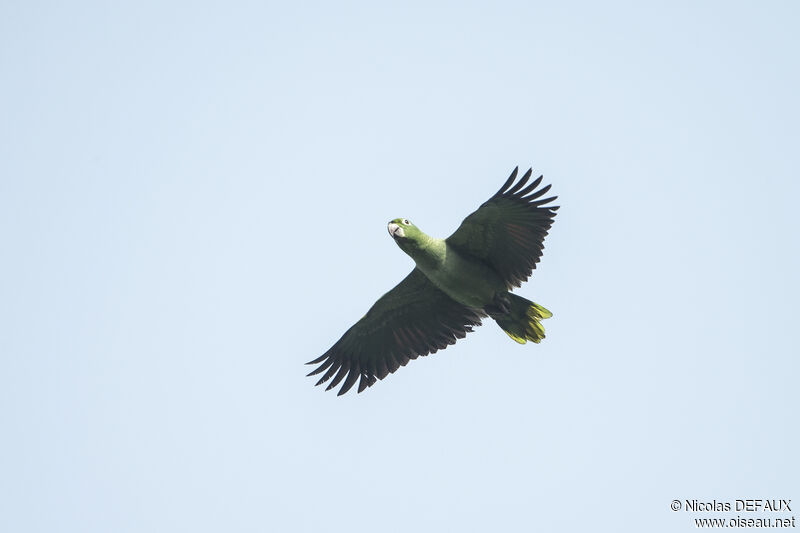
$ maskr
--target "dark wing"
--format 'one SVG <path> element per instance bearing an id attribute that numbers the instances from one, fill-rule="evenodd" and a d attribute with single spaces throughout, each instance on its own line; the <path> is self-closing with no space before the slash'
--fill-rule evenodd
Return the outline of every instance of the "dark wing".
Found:
<path id="1" fill-rule="evenodd" d="M 409 361 L 447 347 L 462 338 L 476 326 L 481 324 L 482 311 L 467 307 L 453 300 L 438 288 L 416 267 L 405 279 L 379 299 L 362 318 L 345 333 L 324 355 L 306 364 L 322 364 L 308 375 L 314 375 L 326 371 L 316 385 L 321 384 L 333 378 L 326 390 L 330 390 L 345 379 L 338 395 L 346 393 L 360 376 L 359 393 Z"/>
<path id="2" fill-rule="evenodd" d="M 558 206 L 547 206 L 556 196 L 538 199 L 550 190 L 550 185 L 537 189 L 542 180 L 542 175 L 524 188 L 532 173 L 531 168 L 514 184 L 518 171 L 516 167 L 499 191 L 465 219 L 458 228 L 446 241 L 451 246 L 463 253 L 481 260 L 493 267 L 505 282 L 508 288 L 518 287 L 528 279 L 543 253 L 543 241 L 551 226 Z"/>

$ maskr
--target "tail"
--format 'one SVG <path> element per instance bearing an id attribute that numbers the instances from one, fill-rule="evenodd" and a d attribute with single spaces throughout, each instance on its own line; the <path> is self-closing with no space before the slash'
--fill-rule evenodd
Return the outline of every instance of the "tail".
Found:
<path id="1" fill-rule="evenodd" d="M 511 293 L 507 293 L 499 297 L 495 305 L 484 308 L 510 338 L 523 345 L 529 340 L 538 343 L 545 338 L 545 332 L 540 320 L 552 317 L 552 313 L 543 307 L 524 298 Z"/>

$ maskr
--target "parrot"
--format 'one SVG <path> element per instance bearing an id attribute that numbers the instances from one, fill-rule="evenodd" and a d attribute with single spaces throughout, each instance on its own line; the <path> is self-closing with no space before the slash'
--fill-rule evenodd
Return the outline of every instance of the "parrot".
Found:
<path id="1" fill-rule="evenodd" d="M 546 337 L 541 320 L 552 317 L 552 313 L 542 306 L 510 291 L 529 278 L 543 254 L 543 244 L 559 207 L 551 204 L 558 196 L 540 199 L 551 189 L 550 185 L 539 188 L 543 175 L 528 184 L 532 174 L 531 168 L 517 180 L 520 167 L 516 167 L 500 189 L 476 210 L 465 218 L 455 232 L 445 239 L 431 237 L 406 218 L 395 218 L 388 223 L 388 232 L 399 248 L 413 259 L 415 267 L 402 281 L 384 295 L 324 354 L 305 364 L 318 366 L 308 376 L 322 375 L 315 385 L 330 382 L 325 390 L 331 390 L 344 381 L 337 395 L 344 395 L 359 379 L 358 394 L 418 357 L 437 352 L 463 338 L 487 317 L 493 319 L 504 332 L 517 343 L 539 342 Z"/>

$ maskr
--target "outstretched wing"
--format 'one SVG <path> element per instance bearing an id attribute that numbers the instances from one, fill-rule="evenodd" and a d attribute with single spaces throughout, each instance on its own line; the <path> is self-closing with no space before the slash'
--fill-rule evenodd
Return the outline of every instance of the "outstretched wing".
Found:
<path id="1" fill-rule="evenodd" d="M 327 371 L 315 385 L 319 385 L 333 378 L 326 390 L 332 389 L 345 379 L 338 395 L 346 393 L 360 376 L 359 393 L 409 361 L 447 347 L 462 338 L 476 326 L 481 324 L 482 311 L 465 306 L 452 299 L 439 289 L 416 267 L 405 279 L 379 299 L 362 318 L 345 333 L 324 355 L 306 364 L 322 364 L 308 375 L 314 375 Z"/>
<path id="2" fill-rule="evenodd" d="M 542 180 L 542 175 L 524 188 L 533 173 L 531 168 L 514 184 L 518 171 L 518 166 L 497 193 L 462 221 L 461 225 L 445 242 L 463 253 L 481 260 L 492 266 L 505 282 L 508 288 L 518 287 L 528 279 L 543 253 L 543 241 L 551 226 L 558 206 L 547 206 L 556 196 L 538 200 L 551 189 L 550 185 L 537 189 Z"/>

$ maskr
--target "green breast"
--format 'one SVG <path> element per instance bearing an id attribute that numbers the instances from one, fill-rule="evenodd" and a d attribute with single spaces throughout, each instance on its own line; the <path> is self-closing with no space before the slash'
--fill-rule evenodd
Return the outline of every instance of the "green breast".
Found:
<path id="1" fill-rule="evenodd" d="M 444 251 L 444 260 L 435 265 L 417 265 L 430 280 L 453 299 L 465 305 L 479 308 L 491 303 L 496 293 L 505 291 L 504 284 L 497 274 L 489 267 L 480 261 L 460 254 L 448 245 Z"/>

